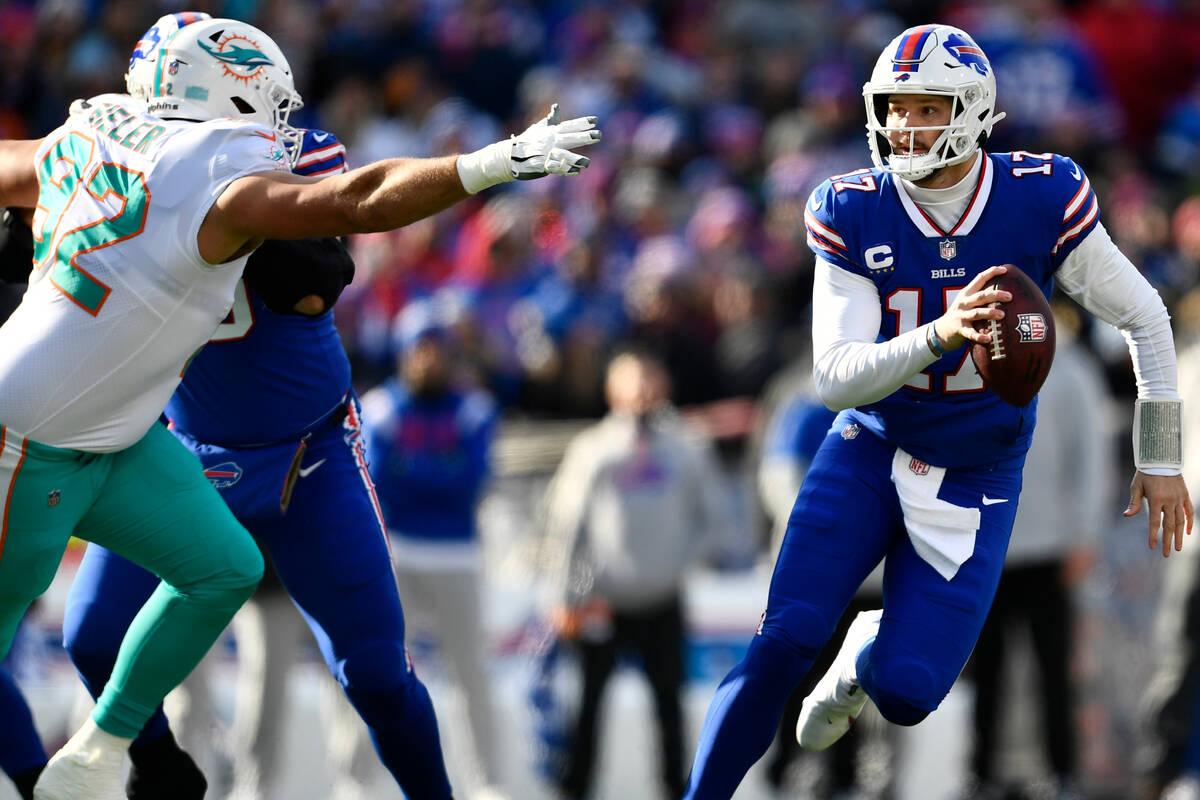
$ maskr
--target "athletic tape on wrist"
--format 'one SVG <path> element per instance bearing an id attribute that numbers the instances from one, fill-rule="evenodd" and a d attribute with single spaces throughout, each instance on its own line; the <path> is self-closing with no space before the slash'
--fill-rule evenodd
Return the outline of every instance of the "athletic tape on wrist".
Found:
<path id="1" fill-rule="evenodd" d="M 1180 469 L 1182 465 L 1182 400 L 1142 400 L 1138 399 L 1135 404 L 1135 413 L 1133 427 L 1133 439 L 1135 466 L 1139 469 Z"/>
<path id="2" fill-rule="evenodd" d="M 456 163 L 457 171 L 465 189 L 472 195 L 491 186 L 514 180 L 515 175 L 512 169 L 510 157 L 514 140 L 510 139 L 494 143 L 472 153 L 460 155 Z"/>

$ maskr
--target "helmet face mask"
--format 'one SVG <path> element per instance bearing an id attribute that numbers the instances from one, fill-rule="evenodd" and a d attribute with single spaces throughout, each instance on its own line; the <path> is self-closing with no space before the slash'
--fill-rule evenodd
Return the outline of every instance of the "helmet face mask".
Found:
<path id="1" fill-rule="evenodd" d="M 133 59 L 144 63 L 131 68 L 127 81 L 130 93 L 147 101 L 150 112 L 160 117 L 204 121 L 227 117 L 248 120 L 273 129 L 293 166 L 299 157 L 302 134 L 289 123 L 290 114 L 304 104 L 294 88 L 290 67 L 280 48 L 262 31 L 246 23 L 228 19 L 205 19 L 184 25 L 161 43 L 153 54 Z"/>
<path id="2" fill-rule="evenodd" d="M 947 25 L 925 25 L 905 31 L 885 48 L 863 90 L 867 119 L 867 135 L 873 161 L 877 167 L 914 181 L 926 178 L 938 169 L 967 161 L 983 146 L 996 122 L 1006 115 L 995 113 L 996 84 L 994 74 L 984 53 L 965 32 Z M 949 125 L 932 127 L 887 126 L 888 97 L 900 94 L 942 96 L 951 100 Z M 908 152 L 896 152 L 888 135 L 938 129 L 942 133 L 926 153 L 913 153 L 914 137 L 910 136 Z"/>

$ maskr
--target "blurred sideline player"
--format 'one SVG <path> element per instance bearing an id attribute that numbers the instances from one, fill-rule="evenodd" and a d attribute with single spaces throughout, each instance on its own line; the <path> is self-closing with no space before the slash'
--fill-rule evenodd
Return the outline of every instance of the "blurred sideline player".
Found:
<path id="1" fill-rule="evenodd" d="M 0 480 L 8 489 L 0 579 L 0 646 L 6 651 L 17 619 L 49 582 L 71 533 L 107 546 L 164 577 L 128 630 L 110 680 L 89 720 L 48 763 L 35 788 L 35 800 L 120 800 L 124 755 L 167 691 L 188 673 L 258 583 L 264 565 L 252 539 L 232 516 L 187 449 L 155 422 L 195 353 L 232 309 L 246 257 L 266 239 L 294 239 L 392 229 L 435 213 L 489 186 L 523 177 L 578 173 L 588 162 L 568 149 L 599 141 L 594 117 L 560 122 L 556 111 L 521 134 L 467 155 L 425 159 L 389 159 L 324 180 L 292 175 L 301 135 L 287 120 L 300 103 L 285 56 L 264 32 L 235 20 L 206 20 L 186 26 L 161 45 L 149 101 L 111 93 L 75 103 L 65 124 L 41 141 L 0 141 L 0 204 L 39 209 L 34 221 L 37 265 L 22 303 L 0 331 L 0 421 L 5 425 Z M 438 741 L 409 724 L 375 730 L 382 751 L 402 752 L 411 796 L 449 797 Z M 360 711 L 385 713 L 391 688 L 378 674 L 405 658 L 385 644 L 360 667 L 335 652 L 348 686 L 367 684 Z M 418 681 L 401 668 L 414 704 L 429 701 Z M 337 560 L 351 554 L 339 547 L 326 557 L 340 574 L 357 565 Z M 342 446 L 355 449 L 356 430 L 350 421 Z M 357 416 L 354 402 L 347 398 L 346 422 Z"/>
<path id="2" fill-rule="evenodd" d="M 1192 522 L 1192 506 L 1180 472 L 1182 449 L 1174 347 L 1168 315 L 1157 293 L 1112 243 L 1099 221 L 1096 197 L 1080 167 L 1063 156 L 1022 152 L 989 155 L 981 150 L 995 121 L 995 77 L 984 53 L 965 32 L 945 25 L 923 25 L 903 32 L 883 51 L 864 90 L 869 144 L 876 167 L 830 178 L 813 192 L 805 212 L 809 244 L 817 256 L 813 299 L 814 379 L 823 403 L 841 413 L 820 447 L 797 497 L 772 579 L 766 611 L 746 656 L 721 683 L 708 711 L 685 798 L 728 798 L 769 744 L 788 694 L 808 671 L 858 586 L 884 560 L 884 608 L 857 616 L 833 664 L 804 703 L 796 734 L 806 749 L 823 750 L 844 734 L 869 697 L 888 721 L 914 726 L 938 706 L 964 666 L 987 615 L 1001 572 L 1035 419 L 1036 401 L 1021 409 L 1008 405 L 985 388 L 964 345 L 991 339 L 973 323 L 1002 317 L 1010 293 L 984 287 L 1010 263 L 1020 266 L 1049 297 L 1055 282 L 1091 312 L 1125 332 L 1139 388 L 1135 419 L 1135 470 L 1127 516 L 1149 501 L 1149 546 L 1180 549 Z"/>
<path id="3" fill-rule="evenodd" d="M 476 519 L 479 502 L 490 474 L 490 454 L 497 418 L 497 405 L 488 393 L 459 380 L 462 369 L 437 299 L 420 298 L 407 304 L 395 318 L 392 337 L 398 352 L 395 375 L 363 395 L 363 426 L 371 470 L 390 535 L 400 594 L 410 628 L 430 635 L 463 696 L 471 742 L 476 758 L 473 800 L 501 799 L 501 753 L 506 747 L 497 737 L 494 699 L 487 666 L 490 650 L 484 624 L 481 593 L 484 577 L 483 547 Z M 345 782 L 367 783 L 355 768 L 357 759 L 351 751 L 335 765 Z"/>

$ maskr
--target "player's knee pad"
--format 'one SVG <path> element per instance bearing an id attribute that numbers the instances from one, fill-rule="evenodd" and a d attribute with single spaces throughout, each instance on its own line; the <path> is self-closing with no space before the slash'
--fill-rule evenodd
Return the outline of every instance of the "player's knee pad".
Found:
<path id="1" fill-rule="evenodd" d="M 938 706 L 950 688 L 925 665 L 915 660 L 903 660 L 872 668 L 869 676 L 859 676 L 883 717 L 894 724 L 909 726 L 919 723 Z"/>
<path id="2" fill-rule="evenodd" d="M 761 627 L 762 634 L 783 643 L 804 657 L 810 660 L 814 659 L 831 636 L 836 626 L 837 616 L 832 617 L 815 606 L 804 603 L 793 603 L 768 610 Z"/>
<path id="3" fill-rule="evenodd" d="M 262 578 L 265 568 L 264 560 L 261 552 L 251 536 L 243 531 L 243 534 L 233 539 L 227 547 L 227 557 L 222 569 L 223 584 L 232 590 L 247 589 L 252 593 Z"/>
<path id="4" fill-rule="evenodd" d="M 415 680 L 403 642 L 398 640 L 380 640 L 363 645 L 346 656 L 335 671 L 339 681 L 347 692 L 386 692 Z"/>
<path id="5" fill-rule="evenodd" d="M 421 699 L 413 695 L 424 691 L 411 668 L 403 641 L 376 641 L 360 647 L 345 658 L 334 671 L 348 698 L 365 722 L 373 729 L 394 725 L 396 721 L 405 719 L 410 707 Z"/>
<path id="6" fill-rule="evenodd" d="M 177 587 L 190 597 L 198 600 L 207 597 L 235 602 L 237 608 L 253 593 L 264 573 L 265 564 L 262 555 L 251 536 L 243 530 L 240 535 L 226 539 L 220 553 L 220 559 L 211 564 L 208 570 L 193 577 L 186 587 Z"/>
<path id="7" fill-rule="evenodd" d="M 807 605 L 796 604 L 771 610 L 764 619 L 759 634 L 754 637 L 741 667 L 741 674 L 748 679 L 760 678 L 789 690 L 804 677 L 824 643 L 832 633 L 832 626 L 816 608 Z"/>

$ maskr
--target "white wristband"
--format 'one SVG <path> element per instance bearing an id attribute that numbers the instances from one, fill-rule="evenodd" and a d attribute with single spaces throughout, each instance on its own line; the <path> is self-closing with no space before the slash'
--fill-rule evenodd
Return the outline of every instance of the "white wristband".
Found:
<path id="1" fill-rule="evenodd" d="M 513 139 L 506 139 L 492 144 L 472 153 L 460 155 L 456 163 L 458 174 L 465 189 L 472 195 L 489 187 L 501 183 L 513 181 L 516 176 L 512 169 L 510 157 L 513 145 Z"/>
<path id="2" fill-rule="evenodd" d="M 1155 470 L 1156 474 L 1180 474 L 1182 467 L 1182 400 L 1144 400 L 1138 399 L 1135 404 L 1135 413 L 1133 427 L 1133 442 L 1135 466 L 1140 471 Z"/>

